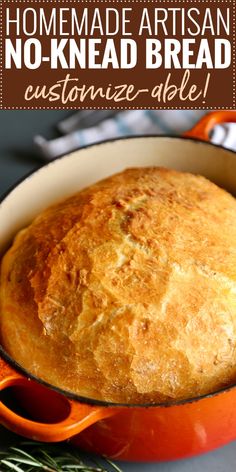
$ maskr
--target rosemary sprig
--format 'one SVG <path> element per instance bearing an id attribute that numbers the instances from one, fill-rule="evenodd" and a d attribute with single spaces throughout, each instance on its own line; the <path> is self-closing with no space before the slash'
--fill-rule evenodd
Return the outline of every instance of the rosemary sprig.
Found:
<path id="1" fill-rule="evenodd" d="M 118 466 L 109 460 L 104 458 L 101 464 L 88 457 L 86 459 L 82 458 L 79 452 L 65 445 L 50 445 L 42 443 L 28 442 L 23 442 L 17 447 L 10 447 L 5 451 L 0 453 L 0 471 L 3 472 L 7 471 L 18 472 L 31 472 L 35 471 L 54 472 L 122 472 Z"/>

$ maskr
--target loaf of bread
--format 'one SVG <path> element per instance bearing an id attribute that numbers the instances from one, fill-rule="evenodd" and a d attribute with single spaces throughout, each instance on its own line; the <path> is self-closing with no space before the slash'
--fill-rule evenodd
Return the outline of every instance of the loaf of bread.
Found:
<path id="1" fill-rule="evenodd" d="M 139 168 L 126 170 L 86 189 L 46 210 L 35 219 L 30 226 L 20 232 L 3 259 L 1 267 L 1 313 L 0 320 L 2 344 L 9 354 L 29 372 L 53 385 L 86 397 L 125 403 L 169 402 L 193 397 L 215 391 L 236 381 L 236 200 L 229 194 L 201 176 L 160 168 Z"/>

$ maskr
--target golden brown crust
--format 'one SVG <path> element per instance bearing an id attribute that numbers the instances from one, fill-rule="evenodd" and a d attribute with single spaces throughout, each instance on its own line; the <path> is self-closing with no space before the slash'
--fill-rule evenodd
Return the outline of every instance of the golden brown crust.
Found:
<path id="1" fill-rule="evenodd" d="M 48 209 L 36 218 L 30 226 L 18 234 L 12 246 L 3 259 L 1 277 L 1 338 L 6 350 L 22 365 L 31 372 L 53 384 L 81 395 L 113 401 L 142 403 L 177 400 L 211 392 L 236 379 L 236 200 L 230 195 L 202 177 L 160 168 L 130 169 L 109 178 Z"/>

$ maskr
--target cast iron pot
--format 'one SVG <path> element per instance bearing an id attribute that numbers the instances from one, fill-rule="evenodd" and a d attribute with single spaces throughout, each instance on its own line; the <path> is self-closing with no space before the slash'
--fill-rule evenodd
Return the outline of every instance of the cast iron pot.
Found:
<path id="1" fill-rule="evenodd" d="M 0 404 L 0 421 L 4 426 L 21 435 L 36 440 L 51 442 L 69 439 L 74 444 L 91 451 L 120 460 L 150 461 L 170 460 L 187 457 L 209 451 L 236 439 L 236 385 L 209 395 L 172 404 L 140 405 L 113 404 L 80 397 L 58 389 L 34 377 L 19 366 L 1 348 L 0 369 L 0 388 L 2 397 L 8 398 L 15 396 L 23 409 L 24 415 L 3 400 Z M 215 112 L 204 117 L 195 128 L 182 137 L 161 136 L 147 137 L 134 137 L 111 141 L 88 147 L 56 160 L 37 171 L 15 187 L 3 200 L 0 206 L 0 250 L 2 255 L 16 232 L 30 222 L 35 215 L 51 204 L 103 178 L 128 167 L 137 166 L 164 166 L 184 171 L 202 174 L 219 185 L 236 195 L 236 153 L 208 143 L 209 132 L 216 123 L 236 120 L 236 111 L 230 112 Z"/>

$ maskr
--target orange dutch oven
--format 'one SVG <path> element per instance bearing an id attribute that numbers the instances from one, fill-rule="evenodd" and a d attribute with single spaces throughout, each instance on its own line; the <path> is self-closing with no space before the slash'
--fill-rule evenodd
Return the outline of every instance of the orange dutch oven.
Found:
<path id="1" fill-rule="evenodd" d="M 0 368 L 0 388 L 1 392 L 0 413 L 0 422 L 9 429 L 28 438 L 48 442 L 54 442 L 66 440 L 84 449 L 116 459 L 142 461 L 161 461 L 187 457 L 209 451 L 236 439 L 236 385 L 208 395 L 172 404 L 131 405 L 115 404 L 80 397 L 47 384 L 24 370 L 1 349 Z M 51 203 L 126 167 L 135 166 L 161 165 L 204 175 L 236 195 L 236 153 L 209 143 L 209 133 L 216 123 L 236 121 L 236 111 L 209 113 L 191 130 L 181 137 L 161 136 L 143 136 L 114 140 L 88 147 L 56 160 L 38 170 L 19 184 L 5 196 L 0 205 L 0 219 L 1 223 L 0 250 L 3 253 L 18 230 L 31 221 L 36 214 Z"/>

